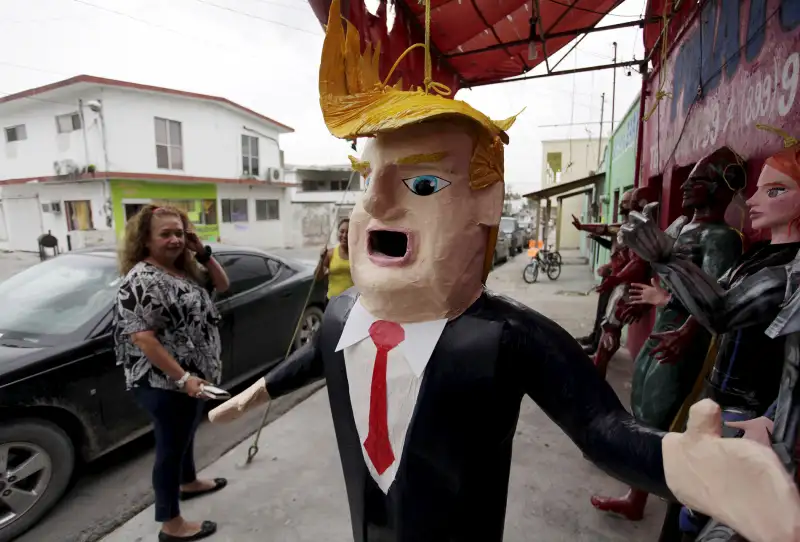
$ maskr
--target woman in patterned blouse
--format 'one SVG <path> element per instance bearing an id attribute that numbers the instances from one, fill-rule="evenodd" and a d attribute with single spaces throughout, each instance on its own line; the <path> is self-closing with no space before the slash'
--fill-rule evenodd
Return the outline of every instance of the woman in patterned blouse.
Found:
<path id="1" fill-rule="evenodd" d="M 156 456 L 153 474 L 153 484 L 156 497 L 156 521 L 163 524 L 158 538 L 161 542 L 195 540 L 208 537 L 216 531 L 216 524 L 209 521 L 187 522 L 180 514 L 179 501 L 222 489 L 227 483 L 226 479 L 197 480 L 193 456 L 194 436 L 203 414 L 203 402 L 200 398 L 200 386 L 205 383 L 218 384 L 221 376 L 220 339 L 217 326 L 220 317 L 210 295 L 213 290 L 221 292 L 228 288 L 229 282 L 224 270 L 194 233 L 186 215 L 176 208 L 148 205 L 128 221 L 124 243 L 120 252 L 120 269 L 125 276 L 118 293 L 115 312 L 115 339 L 117 360 L 124 368 L 127 388 L 134 393 L 137 401 L 152 417 L 156 442 Z"/>

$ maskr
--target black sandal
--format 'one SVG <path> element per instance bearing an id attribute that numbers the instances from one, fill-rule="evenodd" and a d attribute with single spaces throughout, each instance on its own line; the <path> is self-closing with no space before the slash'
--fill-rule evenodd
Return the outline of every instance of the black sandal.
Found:
<path id="1" fill-rule="evenodd" d="M 198 491 L 190 491 L 192 492 L 182 491 L 180 493 L 180 500 L 185 501 L 189 500 L 205 495 L 219 491 L 227 486 L 227 479 L 223 478 L 217 478 L 213 480 L 215 485 L 210 488 Z"/>
<path id="2" fill-rule="evenodd" d="M 217 530 L 217 523 L 210 521 L 203 521 L 201 525 L 201 531 L 187 537 L 181 537 L 167 534 L 161 531 L 158 538 L 159 542 L 189 542 L 204 539 L 214 534 Z"/>

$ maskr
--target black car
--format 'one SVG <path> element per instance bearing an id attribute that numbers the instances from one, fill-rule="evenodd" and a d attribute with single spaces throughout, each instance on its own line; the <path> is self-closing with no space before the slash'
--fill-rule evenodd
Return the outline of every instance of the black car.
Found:
<path id="1" fill-rule="evenodd" d="M 136 405 L 131 394 L 126 393 L 122 367 L 116 365 L 112 333 L 112 307 L 120 280 L 114 249 L 91 249 L 67 253 L 36 265 L 0 283 L 0 541 L 8 541 L 29 528 L 62 497 L 77 463 L 91 461 L 151 430 L 147 414 Z M 325 282 L 314 282 L 314 267 L 274 256 L 257 250 L 212 245 L 216 259 L 226 268 L 231 284 L 229 291 L 215 297 L 222 316 L 220 331 L 222 340 L 223 386 L 231 387 L 249 380 L 283 359 L 302 313 L 301 327 L 292 346 L 296 348 L 311 338 L 321 322 L 325 301 Z M 310 292 L 309 305 L 303 309 Z"/>

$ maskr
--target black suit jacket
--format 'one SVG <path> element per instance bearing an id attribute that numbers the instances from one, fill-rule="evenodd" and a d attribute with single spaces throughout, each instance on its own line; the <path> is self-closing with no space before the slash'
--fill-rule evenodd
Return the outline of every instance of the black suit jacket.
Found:
<path id="1" fill-rule="evenodd" d="M 367 471 L 352 411 L 343 353 L 334 351 L 358 294 L 353 288 L 330 301 L 318 336 L 265 376 L 268 393 L 274 398 L 294 390 L 315 379 L 325 376 L 350 507 L 355 542 L 502 542 L 513 439 L 523 395 L 528 394 L 592 461 L 619 479 L 653 493 L 670 496 L 664 480 L 661 451 L 661 433 L 637 425 L 574 339 L 556 324 L 531 309 L 501 296 L 486 292 L 462 316 L 448 323 L 427 365 L 397 475 L 388 495 L 384 495 Z"/>

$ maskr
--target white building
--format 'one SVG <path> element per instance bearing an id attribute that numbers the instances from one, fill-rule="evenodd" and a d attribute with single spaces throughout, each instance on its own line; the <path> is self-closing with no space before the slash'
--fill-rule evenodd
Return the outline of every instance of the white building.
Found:
<path id="1" fill-rule="evenodd" d="M 49 231 L 59 239 L 61 250 L 114 241 L 123 232 L 125 220 L 146 203 L 174 204 L 186 210 L 202 238 L 231 244 L 261 246 L 286 246 L 291 236 L 290 226 L 291 184 L 284 181 L 283 156 L 278 137 L 293 129 L 224 98 L 83 75 L 0 98 L 0 122 L 3 150 L 0 154 L 0 249 L 37 251 L 37 236 Z"/>
<path id="2" fill-rule="evenodd" d="M 338 222 L 342 219 L 350 216 L 357 198 L 363 190 L 362 178 L 350 165 L 342 166 L 289 166 L 286 170 L 286 180 L 296 186 L 292 190 L 292 201 L 293 233 L 290 244 L 296 247 L 324 245 L 327 233 L 332 233 L 328 242 L 335 243 Z"/>
<path id="3" fill-rule="evenodd" d="M 590 177 L 599 171 L 602 153 L 609 140 L 604 139 L 578 139 L 548 140 L 542 142 L 542 169 L 541 176 L 543 189 Z M 557 202 L 552 200 L 553 208 L 551 218 L 555 227 L 559 249 L 575 249 L 580 247 L 582 242 L 581 235 L 572 225 L 572 215 L 584 219 L 590 203 L 589 193 L 582 189 L 558 198 Z"/>

